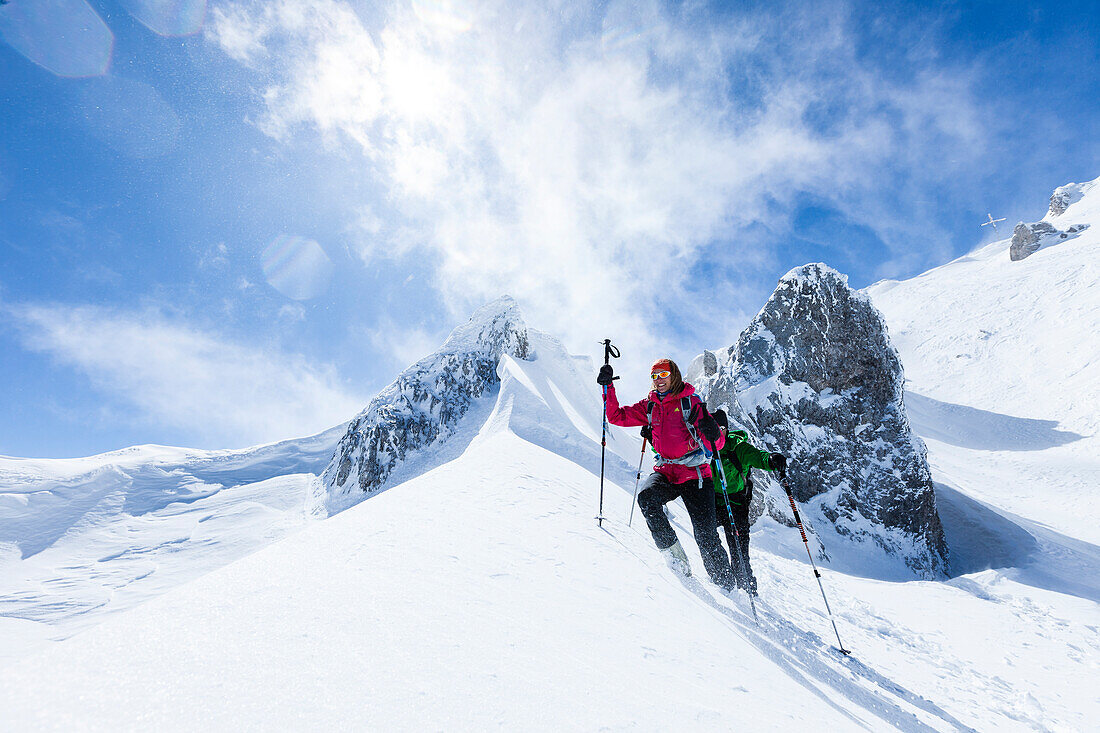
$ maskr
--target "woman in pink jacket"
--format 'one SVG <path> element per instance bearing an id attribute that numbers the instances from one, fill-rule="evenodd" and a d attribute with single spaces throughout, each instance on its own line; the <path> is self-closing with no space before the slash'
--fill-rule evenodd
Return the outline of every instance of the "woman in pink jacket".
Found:
<path id="1" fill-rule="evenodd" d="M 612 380 L 613 370 L 609 364 L 601 368 L 597 382 L 607 388 L 605 409 L 608 422 L 621 426 L 643 426 L 643 436 L 648 433 L 658 459 L 653 472 L 645 481 L 638 497 L 638 506 L 646 520 L 658 548 L 674 570 L 690 576 L 690 567 L 685 553 L 664 511 L 664 505 L 681 496 L 691 519 L 695 539 L 701 553 L 704 566 L 713 582 L 727 590 L 734 586 L 728 557 L 720 543 L 715 512 L 713 484 L 709 461 L 702 447 L 703 440 L 711 451 L 721 448 L 725 440 L 692 386 L 684 383 L 677 365 L 671 359 L 658 359 L 650 370 L 654 388 L 645 399 L 624 408 L 619 405 Z"/>

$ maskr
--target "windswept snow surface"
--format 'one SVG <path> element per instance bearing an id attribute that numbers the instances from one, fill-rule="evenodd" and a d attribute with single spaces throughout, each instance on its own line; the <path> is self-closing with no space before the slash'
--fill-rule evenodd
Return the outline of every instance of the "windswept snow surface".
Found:
<path id="1" fill-rule="evenodd" d="M 1009 257 L 1010 239 L 997 242 L 905 282 L 885 281 L 871 286 L 867 291 L 887 320 L 893 342 L 901 355 L 907 378 L 907 404 L 913 427 L 926 441 L 935 478 L 997 508 L 1043 524 L 1060 533 L 1096 545 L 1100 538 L 1100 187 L 1095 182 L 1067 187 L 1069 204 L 1064 213 L 1043 218 L 1061 230 L 1088 224 L 1082 235 L 1039 250 L 1026 259 L 1014 262 Z"/>
<path id="2" fill-rule="evenodd" d="M 886 319 L 907 372 L 907 410 L 914 430 L 924 439 L 937 489 L 937 501 L 951 550 L 952 586 L 971 593 L 998 614 L 964 620 L 972 635 L 950 649 L 1003 650 L 998 679 L 1011 687 L 1014 675 L 1002 673 L 1024 652 L 1049 655 L 1046 661 L 1033 660 L 1043 681 L 1039 689 L 1016 688 L 1018 711 L 1042 729 L 1094 730 L 1100 717 L 1100 696 L 1097 692 L 1097 633 L 1100 623 L 1100 336 L 1100 189 L 1096 181 L 1059 188 L 1065 210 L 1042 219 L 1063 231 L 1074 228 L 1081 234 L 1047 244 L 1026 259 L 1011 262 L 1007 238 L 910 280 L 880 282 L 866 290 Z M 1027 639 L 1019 625 L 1031 623 L 1044 630 L 1036 640 Z M 1077 674 L 1087 676 L 1091 685 L 1068 694 Z M 1058 705 L 1078 710 L 1076 718 L 1051 714 Z M 951 610 L 952 624 L 965 619 Z"/>
<path id="3" fill-rule="evenodd" d="M 319 476 L 344 428 L 340 426 L 315 436 L 242 450 L 204 451 L 158 446 L 139 446 L 92 457 L 62 460 L 0 457 L 0 667 L 50 640 L 61 639 L 278 540 L 324 514 Z"/>
<path id="4" fill-rule="evenodd" d="M 639 514 L 627 527 L 639 442 L 630 434 L 612 429 L 603 530 L 597 527 L 600 406 L 590 367 L 536 335 L 537 361 L 501 360 L 500 385 L 485 411 L 460 427 L 461 455 L 293 535 L 0 670 L 0 710 L 12 730 L 257 728 L 589 730 L 596 729 L 691 730 L 986 730 L 1087 729 L 1100 715 L 1093 685 L 1100 651 L 1095 612 L 1097 558 L 1078 545 L 1074 558 L 1092 573 L 1081 579 L 1084 597 L 1009 580 L 994 571 L 976 572 L 950 582 L 894 582 L 822 568 L 823 578 L 849 657 L 840 656 L 796 530 L 766 520 L 753 532 L 754 564 L 761 584 L 760 625 L 754 624 L 744 597 L 729 598 L 705 580 L 683 507 L 669 507 L 697 576 L 681 578 L 666 568 Z M 999 517 L 981 503 L 958 495 L 950 527 L 978 528 L 998 537 L 1030 531 L 1028 524 Z"/>

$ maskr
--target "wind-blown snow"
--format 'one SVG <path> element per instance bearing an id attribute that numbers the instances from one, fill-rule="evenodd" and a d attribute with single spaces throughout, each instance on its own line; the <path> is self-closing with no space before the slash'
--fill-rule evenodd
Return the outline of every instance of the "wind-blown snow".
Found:
<path id="1" fill-rule="evenodd" d="M 242 450 L 205 451 L 157 446 L 140 446 L 91 457 L 65 460 L 0 457 L 0 665 L 48 640 L 64 638 L 280 539 L 323 515 L 321 490 L 317 476 L 329 459 L 343 425 L 316 436 Z"/>

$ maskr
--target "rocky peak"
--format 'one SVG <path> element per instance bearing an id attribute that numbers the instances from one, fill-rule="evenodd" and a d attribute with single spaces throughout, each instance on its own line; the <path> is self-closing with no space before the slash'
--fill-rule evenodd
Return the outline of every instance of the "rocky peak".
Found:
<path id="1" fill-rule="evenodd" d="M 483 306 L 473 313 L 467 322 L 454 329 L 438 352 L 442 354 L 467 352 L 484 354 L 497 360 L 506 353 L 516 358 L 527 359 L 529 355 L 530 345 L 526 327 L 517 303 L 512 297 L 505 295 Z"/>
<path id="2" fill-rule="evenodd" d="M 908 566 L 923 576 L 936 577 L 945 571 L 947 551 L 923 444 L 911 432 L 903 403 L 903 372 L 882 318 L 869 299 L 849 288 L 845 276 L 818 262 L 794 269 L 782 278 L 770 299 L 742 334 L 734 348 L 734 362 L 712 385 L 707 404 L 713 409 L 724 405 L 761 445 L 790 456 L 790 483 L 797 500 L 813 502 L 840 534 L 874 544 L 903 559 Z"/>
<path id="3" fill-rule="evenodd" d="M 693 359 L 683 373 L 683 380 L 697 387 L 711 379 L 718 374 L 719 362 L 717 355 L 713 351 L 705 350 L 704 352 Z"/>
<path id="4" fill-rule="evenodd" d="M 846 276 L 821 263 L 814 263 L 792 270 L 783 277 L 771 298 L 739 339 L 735 352 L 739 370 L 746 378 L 760 380 L 764 375 L 781 374 L 790 382 L 804 382 L 816 393 L 831 389 L 837 393 L 853 388 L 869 390 L 876 401 L 886 402 L 898 396 L 900 381 L 891 377 L 900 372 L 900 363 L 887 338 L 884 324 L 867 299 L 853 291 L 848 285 Z"/>
<path id="5" fill-rule="evenodd" d="M 526 326 L 514 300 L 506 295 L 476 311 L 470 319 L 452 332 L 438 352 L 421 360 L 404 371 L 369 403 L 350 423 L 322 477 L 330 511 L 338 511 L 351 506 L 382 487 L 395 469 L 413 454 L 450 437 L 456 425 L 477 399 L 492 391 L 499 382 L 497 367 L 503 355 L 525 360 L 533 358 Z"/>

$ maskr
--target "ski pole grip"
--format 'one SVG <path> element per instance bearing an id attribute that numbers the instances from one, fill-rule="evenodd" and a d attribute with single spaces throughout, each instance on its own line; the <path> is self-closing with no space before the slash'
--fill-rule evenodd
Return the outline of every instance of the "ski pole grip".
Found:
<path id="1" fill-rule="evenodd" d="M 621 355 L 619 350 L 614 346 L 612 344 L 610 339 L 605 339 L 601 342 L 604 346 L 604 365 L 609 364 L 609 358 L 620 358 Z"/>

